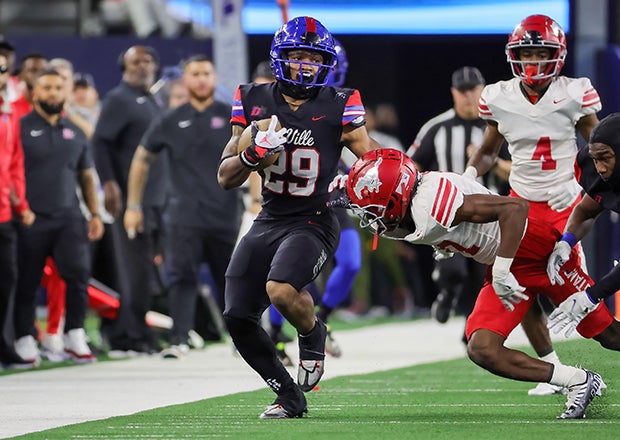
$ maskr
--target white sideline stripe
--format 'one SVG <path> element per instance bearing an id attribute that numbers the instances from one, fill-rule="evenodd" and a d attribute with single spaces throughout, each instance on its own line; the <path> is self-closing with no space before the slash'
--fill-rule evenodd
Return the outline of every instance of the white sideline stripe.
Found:
<path id="1" fill-rule="evenodd" d="M 263 382 L 240 357 L 232 355 L 231 344 L 218 344 L 199 351 L 192 351 L 184 360 L 170 360 L 155 356 L 22 373 L 0 377 L 0 412 L 2 416 L 0 439 L 61 426 L 131 414 L 149 409 L 195 401 L 223 395 L 266 388 Z M 338 359 L 327 357 L 325 379 L 346 375 L 361 374 L 462 357 L 466 355 L 465 348 L 460 339 L 464 328 L 464 318 L 452 318 L 448 323 L 441 325 L 431 320 L 387 324 L 348 331 L 337 332 L 335 336 L 343 349 L 343 357 Z M 519 327 L 508 340 L 508 345 L 528 345 L 527 339 Z M 296 343 L 291 343 L 286 346 L 292 359 L 298 358 Z M 296 378 L 296 368 L 288 368 L 292 376 Z"/>

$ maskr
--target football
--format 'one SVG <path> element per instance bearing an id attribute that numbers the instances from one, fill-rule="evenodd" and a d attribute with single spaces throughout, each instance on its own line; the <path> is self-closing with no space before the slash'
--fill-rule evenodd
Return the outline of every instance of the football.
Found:
<path id="1" fill-rule="evenodd" d="M 238 145 L 238 153 L 240 153 L 250 146 L 251 142 L 251 136 L 252 128 L 250 123 L 244 130 L 239 140 Z M 279 152 L 261 160 L 257 168 L 261 170 L 270 166 L 275 163 L 278 159 L 280 153 Z M 259 131 L 264 131 L 268 129 L 270 122 L 270 118 L 259 120 L 257 122 Z M 276 131 L 280 130 L 282 127 L 280 123 L 278 122 L 276 127 Z"/>

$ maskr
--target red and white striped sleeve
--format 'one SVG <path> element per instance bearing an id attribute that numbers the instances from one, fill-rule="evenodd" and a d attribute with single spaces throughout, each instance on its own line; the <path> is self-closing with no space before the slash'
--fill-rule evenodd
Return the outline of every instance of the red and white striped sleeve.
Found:
<path id="1" fill-rule="evenodd" d="M 597 91 L 594 87 L 591 87 L 585 91 L 582 98 L 581 107 L 582 109 L 594 106 L 598 104 L 600 107 L 601 101 Z"/>
<path id="2" fill-rule="evenodd" d="M 479 116 L 484 119 L 489 118 L 491 118 L 493 115 L 488 105 L 487 106 L 487 101 L 481 96 L 478 103 Z"/>
<path id="3" fill-rule="evenodd" d="M 449 228 L 450 227 L 455 216 L 456 212 L 463 202 L 463 193 L 457 188 L 455 184 L 446 177 L 441 177 L 438 182 L 437 189 L 431 209 L 431 215 L 439 224 L 445 228 Z"/>

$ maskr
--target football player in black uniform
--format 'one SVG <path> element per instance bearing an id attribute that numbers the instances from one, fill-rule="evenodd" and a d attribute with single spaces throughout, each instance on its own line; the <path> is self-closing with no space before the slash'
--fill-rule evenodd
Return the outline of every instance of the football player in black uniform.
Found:
<path id="1" fill-rule="evenodd" d="M 263 203 L 261 212 L 234 252 L 226 274 L 224 319 L 237 349 L 244 359 L 265 381 L 277 395 L 276 401 L 261 414 L 261 418 L 284 418 L 301 417 L 307 411 L 305 397 L 301 391 L 310 391 L 317 385 L 324 371 L 326 328 L 324 323 L 315 317 L 313 299 L 303 287 L 316 277 L 325 263 L 333 254 L 338 244 L 339 226 L 335 214 L 325 206 L 329 198 L 328 187 L 336 173 L 343 144 L 359 157 L 379 145 L 369 137 L 365 127 L 364 108 L 358 90 L 326 86 L 328 74 L 337 61 L 333 37 L 319 21 L 310 17 L 297 17 L 286 23 L 275 33 L 270 50 L 270 59 L 277 81 L 273 83 L 240 85 L 236 93 L 231 116 L 232 136 L 223 152 L 218 174 L 219 184 L 226 189 L 235 188 L 243 183 L 252 171 L 259 171 L 263 182 Z M 276 356 L 275 346 L 259 321 L 270 301 L 298 331 L 300 359 L 296 384 Z M 238 154 L 238 143 L 244 128 L 252 122 L 270 117 L 272 122 L 267 130 L 261 132 L 255 127 L 250 147 Z M 274 164 L 262 169 L 261 160 L 278 152 L 278 158 Z M 278 119 L 283 129 L 275 131 Z"/>
<path id="2" fill-rule="evenodd" d="M 596 219 L 606 210 L 620 213 L 620 130 L 620 113 L 612 113 L 606 117 L 592 130 L 588 146 L 579 152 L 578 161 L 581 168 L 580 184 L 585 190 L 586 194 L 569 216 L 563 236 L 556 244 L 548 262 L 547 272 L 552 283 L 564 284 L 560 273 L 571 250 L 592 228 Z M 548 325 L 556 334 L 563 330 L 567 337 L 574 332 L 578 324 L 597 307 L 598 303 L 612 296 L 620 287 L 620 265 L 616 265 L 594 285 L 572 295 L 560 304 L 551 314 Z"/>

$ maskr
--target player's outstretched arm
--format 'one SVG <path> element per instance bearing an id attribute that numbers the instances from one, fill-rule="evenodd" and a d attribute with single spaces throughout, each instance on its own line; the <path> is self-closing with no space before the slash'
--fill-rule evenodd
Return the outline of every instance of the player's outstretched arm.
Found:
<path id="1" fill-rule="evenodd" d="M 345 126 L 341 139 L 341 143 L 347 146 L 357 157 L 361 157 L 367 152 L 376 149 L 381 148 L 380 144 L 369 136 L 365 126 L 353 128 Z"/>
<path id="2" fill-rule="evenodd" d="M 520 285 L 510 270 L 515 255 L 525 230 L 529 203 L 522 199 L 489 195 L 476 194 L 464 196 L 464 201 L 457 213 L 456 221 L 468 221 L 476 223 L 483 223 L 498 220 L 501 232 L 501 239 L 492 270 L 492 284 L 496 294 L 506 309 L 512 311 L 519 302 L 530 299 L 525 292 L 525 288 Z"/>
<path id="3" fill-rule="evenodd" d="M 504 139 L 498 130 L 496 121 L 488 121 L 482 144 L 474 153 L 468 163 L 465 171 L 463 174 L 469 177 L 474 178 L 485 174 L 493 167 L 497 160 L 500 149 Z"/>
<path id="4" fill-rule="evenodd" d="M 579 204 L 573 210 L 568 220 L 563 236 L 555 245 L 553 250 L 548 259 L 547 266 L 547 273 L 552 285 L 556 284 L 563 285 L 564 281 L 561 275 L 561 267 L 569 260 L 572 247 L 586 235 L 591 229 L 595 220 L 604 208 L 588 195 L 586 194 Z"/>

